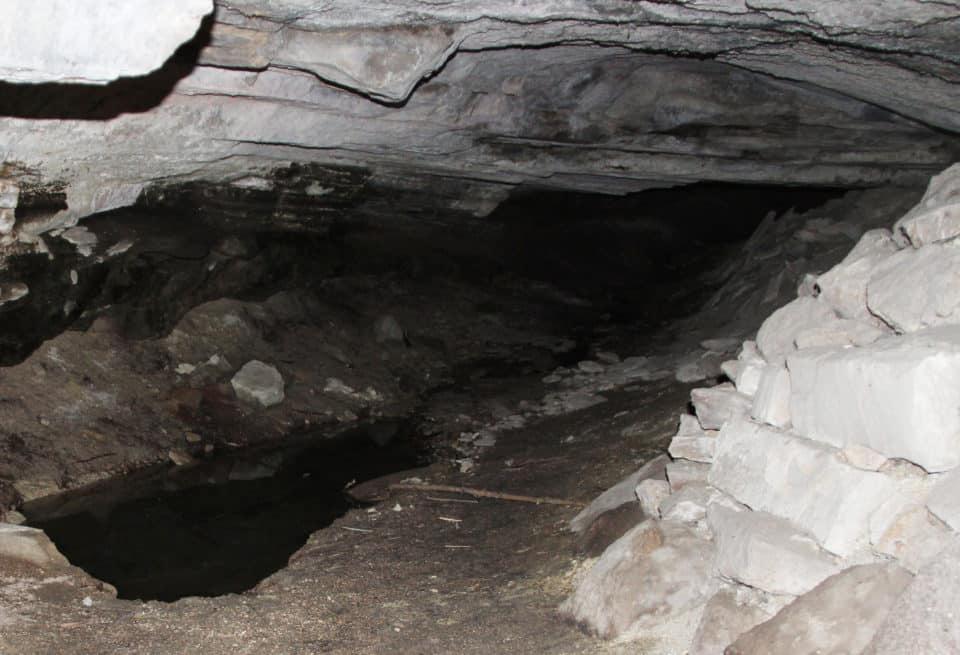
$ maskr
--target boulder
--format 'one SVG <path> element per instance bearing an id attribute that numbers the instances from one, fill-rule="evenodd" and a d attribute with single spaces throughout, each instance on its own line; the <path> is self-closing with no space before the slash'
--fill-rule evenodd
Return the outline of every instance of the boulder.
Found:
<path id="1" fill-rule="evenodd" d="M 670 460 L 667 455 L 661 455 L 645 463 L 642 467 L 599 495 L 569 522 L 569 529 L 576 533 L 580 533 L 587 529 L 597 517 L 626 503 L 636 502 L 635 488 L 645 479 L 656 479 L 665 480 L 665 473 L 666 465 Z"/>
<path id="2" fill-rule="evenodd" d="M 892 562 L 851 567 L 825 580 L 815 588 L 785 607 L 772 618 L 741 635 L 726 651 L 726 655 L 754 655 L 761 653 L 800 655 L 858 655 L 868 645 L 880 626 L 890 613 L 899 596 L 912 580 L 912 575 Z M 922 650 L 905 652 L 929 653 Z"/>
<path id="3" fill-rule="evenodd" d="M 960 465 L 960 350 L 960 326 L 931 329 L 909 335 L 883 339 L 870 346 L 851 349 L 835 348 L 803 350 L 791 355 L 787 362 L 791 377 L 791 411 L 794 430 L 807 437 L 839 447 L 862 444 L 890 458 L 904 458 L 930 471 L 944 471 Z"/>
<path id="4" fill-rule="evenodd" d="M 258 360 L 250 360 L 231 378 L 231 385 L 240 400 L 265 407 L 269 407 L 281 403 L 284 398 L 284 381 L 280 373 L 274 366 L 266 364 Z"/>
<path id="5" fill-rule="evenodd" d="M 917 574 L 892 606 L 863 655 L 903 655 L 907 653 L 927 655 L 953 655 L 960 652 L 960 623 L 957 619 L 957 609 L 960 604 L 960 538 L 955 537 L 951 544 Z"/>
<path id="6" fill-rule="evenodd" d="M 920 203 L 895 224 L 894 229 L 906 237 L 914 248 L 919 248 L 927 244 L 952 239 L 960 235 L 960 164 L 956 164 L 937 175 L 933 176 Z"/>
<path id="7" fill-rule="evenodd" d="M 718 432 L 714 430 L 704 430 L 695 416 L 685 414 L 680 416 L 680 423 L 677 433 L 671 441 L 668 451 L 671 457 L 706 463 L 712 462 L 716 438 Z"/>
<path id="8" fill-rule="evenodd" d="M 20 525 L 0 523 L 0 556 L 28 562 L 41 567 L 46 567 L 56 565 L 69 565 L 67 559 L 58 551 L 56 547 L 42 530 Z"/>
<path id="9" fill-rule="evenodd" d="M 816 283 L 820 291 L 820 299 L 833 308 L 839 317 L 846 319 L 854 319 L 866 323 L 877 321 L 870 314 L 867 307 L 867 285 L 877 266 L 899 250 L 888 229 L 876 229 L 865 232 L 852 250 L 842 261 L 827 272 L 819 276 Z"/>
<path id="10" fill-rule="evenodd" d="M 764 511 L 789 520 L 799 529 L 812 535 L 827 551 L 842 556 L 849 555 L 869 543 L 869 517 L 897 487 L 895 481 L 883 474 L 856 469 L 841 461 L 835 450 L 817 442 L 741 419 L 727 424 L 718 437 L 714 463 L 709 473 L 708 482 L 754 510 Z"/>
<path id="11" fill-rule="evenodd" d="M 764 321 L 757 334 L 757 344 L 760 352 L 769 363 L 782 363 L 788 355 L 796 350 L 795 342 L 797 335 L 809 329 L 818 327 L 836 318 L 834 310 L 826 302 L 822 302 L 817 298 L 803 297 L 798 298 L 777 310 Z"/>
<path id="12" fill-rule="evenodd" d="M 691 400 L 701 427 L 705 430 L 719 430 L 726 422 L 735 417 L 748 414 L 752 403 L 750 397 L 738 392 L 733 384 L 725 383 L 713 387 L 696 389 L 691 392 Z"/>
<path id="13" fill-rule="evenodd" d="M 755 420 L 781 428 L 789 427 L 791 423 L 790 405 L 791 395 L 791 387 L 790 374 L 782 364 L 768 365 L 764 370 L 754 398 L 751 410 L 751 415 Z"/>
<path id="14" fill-rule="evenodd" d="M 867 304 L 870 311 L 899 333 L 915 332 L 928 327 L 960 324 L 960 243 L 954 241 L 926 245 L 918 250 L 908 249 L 901 250 L 886 260 L 876 269 L 867 286 Z"/>
<path id="15" fill-rule="evenodd" d="M 726 578 L 774 594 L 801 595 L 840 569 L 836 558 L 822 550 L 811 537 L 797 530 L 786 520 L 764 512 L 734 510 L 714 503 L 709 508 L 707 517 L 717 545 L 716 567 L 719 573 Z"/>
<path id="16" fill-rule="evenodd" d="M 688 643 L 704 605 L 714 591 L 711 573 L 713 545 L 682 525 L 648 520 L 633 528 L 608 548 L 560 608 L 560 613 L 591 633 L 607 639 L 615 638 L 634 639 L 670 623 L 689 631 L 686 639 Z M 693 614 L 697 620 L 690 623 Z"/>
<path id="17" fill-rule="evenodd" d="M 775 615 L 793 596 L 775 596 L 740 584 L 725 584 L 713 595 L 706 605 L 692 642 L 689 655 L 723 655 L 725 647 L 742 634 Z"/>

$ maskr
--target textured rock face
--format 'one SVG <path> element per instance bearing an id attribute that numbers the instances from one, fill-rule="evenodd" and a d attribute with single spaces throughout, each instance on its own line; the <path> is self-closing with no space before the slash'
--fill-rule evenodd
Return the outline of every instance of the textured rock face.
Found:
<path id="1" fill-rule="evenodd" d="M 702 180 L 834 185 L 856 185 L 913 180 L 942 168 L 956 157 L 960 119 L 956 97 L 958 46 L 954 4 L 896 0 L 868 12 L 835 3 L 804 2 L 801 10 L 787 2 L 589 2 L 585 0 L 436 4 L 393 2 L 357 3 L 255 0 L 219 5 L 194 39 L 159 70 L 153 70 L 196 32 L 211 0 L 178 0 L 160 16 L 147 5 L 99 0 L 78 11 L 67 3 L 9 3 L 2 9 L 16 18 L 1 22 L 13 46 L 0 55 L 0 77 L 15 82 L 66 81 L 96 83 L 127 77 L 103 88 L 6 86 L 0 104 L 3 174 L 20 182 L 28 200 L 41 188 L 62 190 L 65 205 L 39 216 L 18 216 L 20 240 L 72 223 L 93 212 L 131 204 L 148 185 L 201 179 L 221 183 L 228 189 L 273 189 L 269 171 L 292 160 L 362 170 L 361 191 L 388 188 L 434 191 L 440 182 L 448 187 L 434 203 L 483 215 L 517 184 L 619 193 Z M 330 204 L 346 186 L 341 174 L 328 173 L 315 180 L 315 199 Z"/>

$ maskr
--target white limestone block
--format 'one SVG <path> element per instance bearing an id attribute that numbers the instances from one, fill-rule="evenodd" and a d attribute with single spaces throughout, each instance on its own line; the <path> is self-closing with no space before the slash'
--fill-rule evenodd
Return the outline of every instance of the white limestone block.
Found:
<path id="1" fill-rule="evenodd" d="M 730 419 L 747 414 L 752 404 L 750 397 L 738 392 L 732 384 L 725 383 L 714 387 L 695 389 L 691 392 L 691 400 L 701 427 L 705 430 L 718 430 Z"/>
<path id="2" fill-rule="evenodd" d="M 738 357 L 739 366 L 734 381 L 738 392 L 752 397 L 756 393 L 763 370 L 766 366 L 767 362 L 760 353 L 755 341 L 745 341 Z"/>
<path id="3" fill-rule="evenodd" d="M 671 492 L 676 493 L 688 484 L 695 482 L 706 482 L 710 469 L 709 464 L 679 459 L 666 464 L 666 476 L 669 483 Z"/>
<path id="4" fill-rule="evenodd" d="M 764 321 L 757 334 L 757 345 L 762 355 L 771 363 L 782 363 L 785 357 L 796 350 L 795 341 L 797 335 L 811 328 L 817 327 L 837 317 L 834 311 L 827 303 L 816 298 L 805 297 L 798 298 L 777 310 Z"/>
<path id="5" fill-rule="evenodd" d="M 670 443 L 668 451 L 671 457 L 675 458 L 707 463 L 712 462 L 716 439 L 718 431 L 712 430 L 708 431 L 703 429 L 695 416 L 685 414 L 680 416 L 680 423 L 677 433 Z"/>
<path id="6" fill-rule="evenodd" d="M 781 428 L 789 427 L 791 423 L 790 405 L 791 395 L 791 389 L 790 374 L 783 365 L 776 364 L 767 366 L 761 378 L 757 393 L 754 397 L 751 411 L 751 415 L 755 420 Z"/>
<path id="7" fill-rule="evenodd" d="M 708 482 L 754 510 L 767 512 L 792 521 L 796 527 L 811 534 L 827 551 L 846 557 L 869 543 L 869 517 L 896 488 L 896 482 L 883 474 L 859 470 L 842 462 L 834 450 L 822 444 L 745 420 L 736 420 L 726 425 L 718 437 L 714 463 L 707 478 Z"/>
<path id="8" fill-rule="evenodd" d="M 720 364 L 721 371 L 728 380 L 735 383 L 741 367 L 741 362 L 738 360 L 726 360 Z"/>
<path id="9" fill-rule="evenodd" d="M 932 329 L 906 336 L 886 338 L 870 346 L 853 349 L 809 349 L 792 354 L 787 362 L 791 377 L 791 413 L 795 431 L 809 438 L 843 448 L 852 445 L 866 446 L 890 458 L 904 458 L 932 472 L 948 470 L 960 464 L 960 346 L 960 326 Z"/>
<path id="10" fill-rule="evenodd" d="M 931 512 L 955 531 L 960 532 L 960 467 L 943 475 L 933 487 L 927 500 L 927 506 Z"/>
<path id="11" fill-rule="evenodd" d="M 919 248 L 927 244 L 952 239 L 960 235 L 960 164 L 955 164 L 932 178 L 920 203 L 894 225 L 894 229 L 907 237 L 914 248 Z"/>
<path id="12" fill-rule="evenodd" d="M 821 549 L 813 538 L 800 532 L 786 520 L 764 512 L 746 511 L 738 512 L 719 505 L 711 505 L 708 511 L 708 520 L 717 544 L 716 568 L 722 576 L 770 593 L 798 595 L 805 593 L 840 569 L 837 559 Z"/>
<path id="13" fill-rule="evenodd" d="M 867 303 L 869 310 L 898 332 L 903 333 L 915 332 L 928 327 L 960 324 L 960 242 L 954 241 L 943 243 L 932 243 L 917 250 L 909 249 L 901 250 L 882 263 L 875 271 L 867 286 Z"/>
<path id="14" fill-rule="evenodd" d="M 664 480 L 656 479 L 647 479 L 642 481 L 636 486 L 635 491 L 636 496 L 645 515 L 654 518 L 659 518 L 659 506 L 670 494 L 670 484 Z"/>
<path id="15" fill-rule="evenodd" d="M 841 262 L 817 278 L 817 285 L 820 290 L 820 298 L 834 309 L 839 317 L 867 322 L 876 321 L 870 314 L 867 307 L 867 285 L 877 266 L 896 252 L 898 247 L 891 237 L 890 231 L 885 229 L 875 229 L 864 233 L 857 244 Z"/>

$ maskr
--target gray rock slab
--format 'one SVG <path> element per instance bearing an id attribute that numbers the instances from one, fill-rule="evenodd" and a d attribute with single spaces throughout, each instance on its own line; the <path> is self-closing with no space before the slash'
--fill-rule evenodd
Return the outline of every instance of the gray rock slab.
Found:
<path id="1" fill-rule="evenodd" d="M 913 247 L 919 248 L 927 244 L 952 239 L 960 235 L 960 164 L 955 164 L 939 174 L 933 176 L 920 203 L 895 224 L 894 229 L 907 237 Z"/>
<path id="2" fill-rule="evenodd" d="M 597 517 L 626 503 L 638 501 L 634 489 L 645 479 L 656 479 L 665 480 L 665 469 L 671 458 L 665 455 L 661 455 L 645 463 L 642 467 L 599 495 L 569 522 L 569 528 L 572 532 L 580 533 L 587 529 Z"/>
<path id="3" fill-rule="evenodd" d="M 851 252 L 838 264 L 827 272 L 819 276 L 816 283 L 820 291 L 820 298 L 834 309 L 839 316 L 845 319 L 855 319 L 869 323 L 877 320 L 871 316 L 867 307 L 867 286 L 878 265 L 899 250 L 888 229 L 876 229 L 865 232 Z"/>
<path id="4" fill-rule="evenodd" d="M 848 655 L 859 654 L 867 647 L 900 595 L 913 579 L 911 574 L 892 562 L 851 567 L 834 575 L 781 610 L 777 615 L 740 636 L 726 651 L 726 655 L 754 655 L 761 653 L 799 655 Z M 901 655 L 908 653 L 927 654 L 926 650 L 903 650 Z"/>
<path id="5" fill-rule="evenodd" d="M 709 506 L 708 520 L 717 544 L 716 566 L 719 573 L 728 579 L 774 594 L 799 595 L 805 593 L 840 569 L 838 560 L 821 549 L 814 539 L 798 530 L 787 520 L 762 512 L 733 510 L 718 504 Z"/>
<path id="6" fill-rule="evenodd" d="M 705 607 L 688 655 L 724 655 L 725 648 L 742 634 L 773 616 L 788 602 L 794 598 L 790 596 L 774 596 L 744 585 L 727 584 L 717 591 Z"/>
<path id="7" fill-rule="evenodd" d="M 960 605 L 960 538 L 955 538 L 950 546 L 941 552 L 936 559 L 917 574 L 894 604 L 868 647 L 863 651 L 863 655 L 954 655 L 960 652 L 960 621 L 957 616 Z"/>
<path id="8" fill-rule="evenodd" d="M 733 384 L 725 383 L 713 387 L 696 389 L 691 392 L 691 400 L 701 427 L 705 430 L 718 430 L 728 421 L 735 417 L 747 414 L 752 404 L 750 397 L 738 392 Z"/>
<path id="9" fill-rule="evenodd" d="M 891 256 L 875 269 L 867 288 L 867 304 L 870 311 L 899 333 L 915 332 L 928 327 L 960 324 L 960 243 L 952 241 L 925 245 L 919 249 L 904 249 Z"/>
<path id="10" fill-rule="evenodd" d="M 679 459 L 668 463 L 666 467 L 666 476 L 670 486 L 671 492 L 675 493 L 681 490 L 688 484 L 695 482 L 706 482 L 710 469 L 710 464 Z"/>
<path id="11" fill-rule="evenodd" d="M 696 417 L 685 413 L 680 418 L 680 423 L 677 433 L 671 441 L 668 450 L 671 457 L 706 463 L 712 462 L 716 439 L 718 431 L 712 430 L 707 431 L 702 428 Z"/>
<path id="12" fill-rule="evenodd" d="M 791 399 L 791 385 L 790 374 L 782 364 L 768 365 L 764 370 L 754 397 L 750 413 L 755 420 L 781 428 L 789 427 L 791 423 L 790 403 Z"/>

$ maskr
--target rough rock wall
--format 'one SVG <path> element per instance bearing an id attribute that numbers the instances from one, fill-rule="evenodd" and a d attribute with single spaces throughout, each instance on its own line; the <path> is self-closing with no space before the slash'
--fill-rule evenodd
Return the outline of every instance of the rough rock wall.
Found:
<path id="1" fill-rule="evenodd" d="M 24 200 L 60 191 L 64 203 L 4 231 L 7 240 L 35 241 L 38 234 L 72 224 L 87 214 L 132 203 L 147 185 L 199 179 L 271 188 L 266 172 L 291 161 L 357 166 L 372 172 L 373 186 L 429 191 L 446 179 L 460 180 L 459 193 L 445 204 L 483 214 L 518 183 L 618 193 L 707 179 L 813 185 L 871 185 L 892 181 L 914 181 L 954 161 L 958 148 L 958 4 L 893 0 L 865 8 L 858 3 L 701 1 L 681 2 L 460 2 L 456 3 L 255 1 L 221 4 L 202 22 L 205 2 L 177 2 L 159 21 L 151 8 L 100 1 L 78 18 L 67 5 L 24 10 L 25 2 L 4 5 L 16 17 L 4 22 L 14 45 L 0 61 L 0 74 L 16 84 L 4 84 L 0 112 L 2 175 L 19 183 Z M 331 181 L 318 178 L 314 199 L 320 203 Z M 158 69 L 150 71 L 196 30 L 192 40 Z M 20 84 L 57 80 L 73 84 Z"/>

